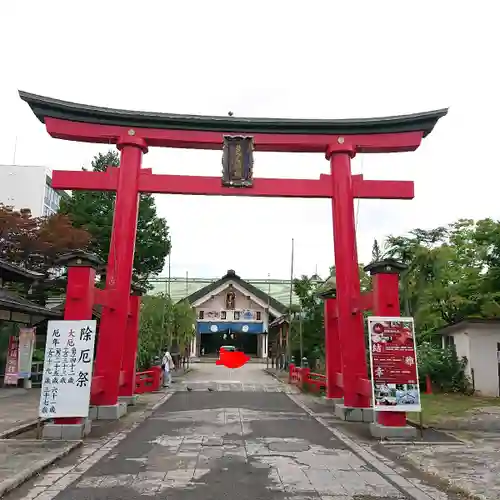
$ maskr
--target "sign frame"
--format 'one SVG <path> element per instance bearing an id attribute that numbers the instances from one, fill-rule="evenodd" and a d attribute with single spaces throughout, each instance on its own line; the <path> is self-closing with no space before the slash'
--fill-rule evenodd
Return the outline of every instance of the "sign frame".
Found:
<path id="1" fill-rule="evenodd" d="M 396 317 L 374 316 L 367 317 L 370 358 L 370 370 L 372 390 L 372 402 L 374 411 L 393 412 L 422 412 L 418 368 L 418 357 L 414 323 L 414 318 L 410 317 Z M 377 405 L 375 396 L 376 388 L 374 372 L 376 368 L 374 365 L 373 346 L 373 325 L 386 322 L 393 323 L 407 323 L 406 328 L 410 328 L 412 336 L 413 352 L 413 356 L 415 365 L 416 379 L 416 383 L 412 384 L 408 382 L 401 384 L 390 383 L 384 384 L 388 386 L 393 385 L 413 385 L 417 395 L 416 402 L 412 404 L 407 404 Z M 395 387 L 390 389 L 396 391 Z"/>
<path id="2" fill-rule="evenodd" d="M 73 417 L 88 417 L 93 370 L 97 324 L 97 320 L 54 320 L 48 322 L 43 372 L 39 408 L 39 417 L 45 419 Z"/>

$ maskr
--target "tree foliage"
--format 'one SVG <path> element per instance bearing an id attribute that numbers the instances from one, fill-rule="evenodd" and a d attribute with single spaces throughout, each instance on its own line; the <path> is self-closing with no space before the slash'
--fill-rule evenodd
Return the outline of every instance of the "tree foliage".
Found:
<path id="1" fill-rule="evenodd" d="M 466 392 L 471 388 L 465 373 L 466 360 L 458 359 L 453 348 L 441 349 L 441 337 L 434 335 L 443 326 L 469 318 L 491 318 L 500 317 L 500 221 L 489 219 L 478 220 L 461 219 L 448 225 L 429 229 L 416 228 L 405 235 L 391 235 L 381 244 L 375 239 L 372 251 L 372 260 L 394 258 L 409 266 L 401 275 L 400 292 L 402 314 L 414 317 L 419 348 L 420 377 L 423 381 L 428 373 L 432 380 L 441 390 Z M 304 313 L 303 326 L 303 343 L 306 356 L 315 357 L 324 353 L 324 327 L 323 304 L 317 295 L 319 285 L 306 276 L 294 281 L 294 287 Z M 362 269 L 360 264 L 360 280 L 362 293 L 371 290 L 371 279 Z M 298 349 L 297 320 L 292 323 L 292 347 L 295 355 Z M 331 273 L 335 278 L 335 269 L 331 268 Z"/>
<path id="2" fill-rule="evenodd" d="M 194 326 L 196 322 L 196 316 L 190 305 L 185 301 L 178 303 L 173 303 L 166 293 L 142 297 L 141 305 L 139 338 L 137 360 L 137 365 L 140 370 L 149 368 L 154 358 L 162 355 L 166 347 L 174 351 L 182 352 L 188 346 L 195 334 Z"/>
<path id="3" fill-rule="evenodd" d="M 330 277 L 326 285 L 305 275 L 293 282 L 294 291 L 299 299 L 299 311 L 295 311 L 296 314 L 292 314 L 291 340 L 292 350 L 295 357 L 298 360 L 300 356 L 300 323 L 302 320 L 302 340 L 304 356 L 308 358 L 310 365 L 313 366 L 317 359 L 323 361 L 325 356 L 324 345 L 324 301 L 320 296 L 321 292 L 330 287 L 335 281 L 336 272 L 334 266 L 330 270 Z M 371 281 L 369 276 L 363 269 L 362 263 L 359 267 L 360 285 L 361 292 L 368 292 L 371 288 Z"/>
<path id="4" fill-rule="evenodd" d="M 16 211 L 11 207 L 0 204 L 0 258 L 24 268 L 46 274 L 53 270 L 56 259 L 66 252 L 79 248 L 85 249 L 89 245 L 90 235 L 85 229 L 74 228 L 68 216 L 57 214 L 47 218 L 39 217 L 32 217 L 29 210 Z"/>
<path id="5" fill-rule="evenodd" d="M 475 317 L 489 318 L 500 316 L 500 222 L 487 219 L 477 221 L 461 219 L 447 226 L 429 230 L 415 229 L 405 236 L 389 236 L 385 242 L 385 256 L 396 258 L 408 265 L 408 270 L 403 273 L 401 283 L 402 306 L 406 314 L 414 317 L 419 335 L 428 339 L 432 333 L 444 325 Z"/>
<path id="6" fill-rule="evenodd" d="M 421 385 L 425 384 L 426 377 L 429 376 L 434 388 L 442 392 L 454 392 L 467 393 L 472 392 L 472 385 L 466 374 L 467 358 L 459 359 L 454 347 L 449 346 L 443 349 L 428 342 L 421 342 L 418 347 L 419 373 Z"/>
<path id="7" fill-rule="evenodd" d="M 90 235 L 85 229 L 73 227 L 70 219 L 67 215 L 58 214 L 48 217 L 32 217 L 30 210 L 16 210 L 11 207 L 0 204 L 0 258 L 29 270 L 41 273 L 42 277 L 32 286 L 30 299 L 44 306 L 48 295 L 62 293 L 65 286 L 65 279 L 61 277 L 64 271 L 56 265 L 57 259 L 63 254 L 76 249 L 86 249 L 90 241 Z M 12 288 L 18 292 L 22 292 L 22 287 L 12 284 Z"/>
<path id="8" fill-rule="evenodd" d="M 169 230 L 165 219 L 157 216 L 157 212 L 154 199 L 151 194 L 140 194 L 140 200 L 133 272 L 134 276 L 134 281 L 142 285 L 146 285 L 150 277 L 161 272 L 166 257 L 170 251 Z M 107 262 L 110 245 L 115 200 L 116 196 L 115 192 L 95 191 L 75 191 L 69 200 L 61 200 L 60 213 L 69 215 L 75 228 L 84 228 L 91 234 L 90 250 Z M 115 151 L 111 150 L 104 154 L 99 153 L 92 161 L 92 172 L 105 172 L 107 167 L 119 167 L 119 154 Z"/>

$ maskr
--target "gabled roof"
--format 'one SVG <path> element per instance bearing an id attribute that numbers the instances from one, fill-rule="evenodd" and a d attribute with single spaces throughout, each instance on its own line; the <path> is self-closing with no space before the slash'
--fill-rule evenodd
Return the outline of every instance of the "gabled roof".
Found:
<path id="1" fill-rule="evenodd" d="M 447 325 L 435 332 L 439 335 L 450 335 L 457 332 L 462 332 L 468 328 L 481 327 L 482 325 L 491 326 L 496 326 L 500 327 L 500 318 L 466 318 L 460 321 Z"/>
<path id="2" fill-rule="evenodd" d="M 226 283 L 233 282 L 264 302 L 269 304 L 270 307 L 281 313 L 286 312 L 286 306 L 263 291 L 255 286 L 239 277 L 234 270 L 229 270 L 223 277 L 218 280 L 213 282 L 180 300 L 186 300 L 191 304 L 208 295 L 222 286 Z"/>
<path id="3" fill-rule="evenodd" d="M 48 318 L 56 318 L 60 319 L 63 315 L 58 311 L 49 309 L 41 306 L 30 301 L 3 288 L 0 288 L 0 308 L 32 315 L 42 316 Z"/>
<path id="4" fill-rule="evenodd" d="M 27 282 L 29 283 L 37 280 L 38 279 L 43 278 L 43 274 L 23 268 L 17 265 L 11 263 L 3 259 L 0 259 L 0 278 L 6 281 L 15 282 Z"/>

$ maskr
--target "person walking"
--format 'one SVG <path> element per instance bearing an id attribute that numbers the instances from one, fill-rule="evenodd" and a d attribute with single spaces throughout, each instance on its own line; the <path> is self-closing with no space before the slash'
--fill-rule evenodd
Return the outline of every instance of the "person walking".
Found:
<path id="1" fill-rule="evenodd" d="M 168 348 L 166 348 L 162 361 L 162 367 L 164 372 L 164 376 L 163 387 L 169 387 L 172 382 L 172 378 L 171 373 L 174 367 L 174 363 L 171 355 Z"/>

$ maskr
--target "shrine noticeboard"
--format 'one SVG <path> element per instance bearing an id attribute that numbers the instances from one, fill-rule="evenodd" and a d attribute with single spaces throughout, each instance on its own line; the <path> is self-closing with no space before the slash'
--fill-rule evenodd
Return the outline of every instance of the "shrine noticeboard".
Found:
<path id="1" fill-rule="evenodd" d="M 417 358 L 413 318 L 395 317 L 368 317 L 368 324 L 370 355 L 370 361 L 374 411 L 421 412 L 421 406 L 417 364 Z"/>
<path id="2" fill-rule="evenodd" d="M 92 375 L 95 339 L 96 339 L 96 320 L 83 320 L 81 321 L 48 321 L 47 335 L 39 412 L 39 416 L 43 418 L 78 417 L 88 417 Z"/>

